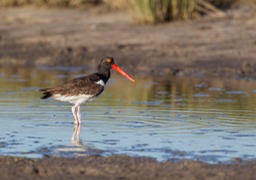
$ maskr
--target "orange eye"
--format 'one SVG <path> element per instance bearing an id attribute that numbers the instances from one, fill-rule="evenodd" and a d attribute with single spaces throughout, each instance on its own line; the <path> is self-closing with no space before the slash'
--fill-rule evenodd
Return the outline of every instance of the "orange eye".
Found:
<path id="1" fill-rule="evenodd" d="M 108 58 L 106 61 L 106 62 L 110 63 L 111 61 L 112 60 Z"/>

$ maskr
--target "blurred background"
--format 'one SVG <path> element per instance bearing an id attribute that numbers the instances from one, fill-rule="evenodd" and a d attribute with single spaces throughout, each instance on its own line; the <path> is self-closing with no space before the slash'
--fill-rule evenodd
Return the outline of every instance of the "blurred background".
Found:
<path id="1" fill-rule="evenodd" d="M 107 0 L 0 0 L 0 65 L 43 66 L 82 66 L 86 69 L 95 68 L 102 56 L 110 55 L 116 58 L 117 62 L 133 73 L 144 73 L 152 75 L 196 75 L 200 74 L 218 76 L 249 76 L 254 77 L 256 67 L 255 63 L 256 35 L 256 5 L 255 0 L 119 0 L 115 1 Z"/>
<path id="2" fill-rule="evenodd" d="M 135 21 L 142 23 L 157 23 L 166 21 L 195 18 L 205 14 L 210 15 L 214 15 L 221 16 L 225 15 L 220 10 L 226 10 L 230 8 L 233 4 L 247 1 L 248 2 L 255 2 L 255 0 L 118 0 L 114 1 L 110 0 L 1 0 L 0 2 L 1 6 L 6 7 L 19 6 L 30 5 L 50 7 L 54 7 L 88 8 L 94 6 L 100 6 L 105 5 L 112 9 L 116 9 L 128 12 L 133 16 Z"/>

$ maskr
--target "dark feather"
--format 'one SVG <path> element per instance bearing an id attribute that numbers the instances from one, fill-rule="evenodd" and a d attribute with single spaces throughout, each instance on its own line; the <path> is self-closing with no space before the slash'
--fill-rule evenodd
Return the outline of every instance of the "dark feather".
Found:
<path id="1" fill-rule="evenodd" d="M 105 77 L 98 73 L 94 73 L 92 74 L 87 76 L 76 78 L 66 83 L 59 87 L 53 88 L 39 89 L 43 92 L 43 96 L 40 98 L 44 99 L 48 98 L 56 94 L 64 95 L 72 95 L 89 94 L 95 96 L 93 97 L 97 96 L 103 92 L 104 88 L 104 87 L 99 84 L 96 84 L 96 82 L 102 79 L 104 82 L 105 83 L 107 82 L 109 77 Z"/>
<path id="2" fill-rule="evenodd" d="M 51 90 L 50 92 L 48 88 L 44 88 L 46 89 L 39 89 L 39 91 L 42 91 L 43 95 L 41 98 L 41 99 L 45 99 L 51 97 L 52 95 Z"/>

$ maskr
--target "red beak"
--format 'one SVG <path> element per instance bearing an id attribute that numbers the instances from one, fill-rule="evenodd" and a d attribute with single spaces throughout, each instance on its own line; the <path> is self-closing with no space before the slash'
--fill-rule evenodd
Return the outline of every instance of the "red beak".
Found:
<path id="1" fill-rule="evenodd" d="M 133 82 L 135 82 L 135 80 L 129 75 L 125 72 L 118 66 L 116 64 L 112 64 L 112 68 L 124 76 L 128 79 L 132 81 Z"/>

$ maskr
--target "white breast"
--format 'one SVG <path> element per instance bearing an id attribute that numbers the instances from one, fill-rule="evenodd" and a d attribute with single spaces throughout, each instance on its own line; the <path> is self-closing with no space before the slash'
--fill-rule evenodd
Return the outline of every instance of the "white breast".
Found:
<path id="1" fill-rule="evenodd" d="M 105 84 L 103 80 L 100 80 L 95 83 L 98 84 L 104 87 L 105 87 Z"/>

